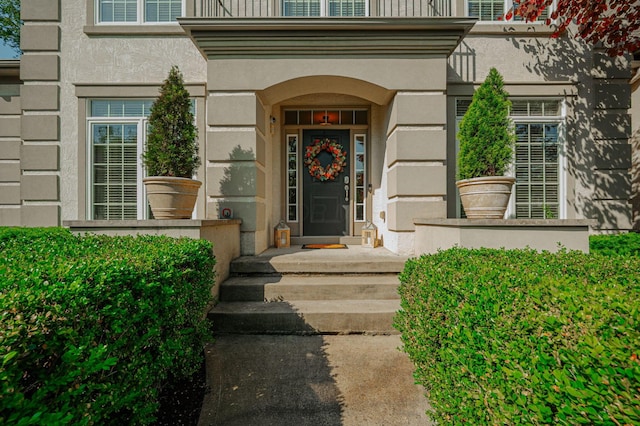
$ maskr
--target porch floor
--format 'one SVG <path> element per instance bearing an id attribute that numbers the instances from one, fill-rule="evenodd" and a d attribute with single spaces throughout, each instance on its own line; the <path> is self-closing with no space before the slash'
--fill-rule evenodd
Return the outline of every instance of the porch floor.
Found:
<path id="1" fill-rule="evenodd" d="M 346 274 L 387 272 L 400 273 L 403 269 L 405 263 L 409 257 L 393 253 L 383 247 L 373 248 L 366 248 L 359 245 L 347 245 L 347 249 L 302 249 L 302 245 L 296 245 L 288 248 L 270 248 L 258 255 L 250 256 L 243 256 L 235 260 L 232 264 L 232 273 L 242 274 L 248 272 L 244 269 L 249 267 L 254 274 L 258 268 L 261 273 L 341 273 Z"/>

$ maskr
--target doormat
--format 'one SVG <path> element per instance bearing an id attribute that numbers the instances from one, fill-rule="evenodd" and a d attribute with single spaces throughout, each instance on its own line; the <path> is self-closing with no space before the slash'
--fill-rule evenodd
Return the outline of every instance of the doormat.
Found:
<path id="1" fill-rule="evenodd" d="M 302 249 L 347 249 L 348 247 L 344 244 L 340 244 L 334 243 L 336 244 L 306 244 L 302 246 Z"/>

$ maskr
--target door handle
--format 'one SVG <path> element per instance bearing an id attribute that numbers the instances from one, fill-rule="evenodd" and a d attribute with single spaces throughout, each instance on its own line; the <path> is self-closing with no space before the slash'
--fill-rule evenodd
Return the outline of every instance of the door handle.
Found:
<path id="1" fill-rule="evenodd" d="M 349 186 L 347 183 L 345 186 L 344 184 L 345 194 L 345 202 L 348 202 L 349 200 Z"/>

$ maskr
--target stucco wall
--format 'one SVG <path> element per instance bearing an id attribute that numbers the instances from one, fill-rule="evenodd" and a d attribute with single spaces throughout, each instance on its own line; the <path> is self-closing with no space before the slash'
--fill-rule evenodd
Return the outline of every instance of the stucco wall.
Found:
<path id="1" fill-rule="evenodd" d="M 555 96 L 567 100 L 567 139 L 564 146 L 567 160 L 566 217 L 596 219 L 598 231 L 629 229 L 630 153 L 626 139 L 631 129 L 629 91 L 624 86 L 628 64 L 625 58 L 610 59 L 572 38 L 548 39 L 549 32 L 527 25 L 476 26 L 447 61 L 442 56 L 355 58 L 279 58 L 206 60 L 179 26 L 135 29 L 125 34 L 122 29 L 91 26 L 89 0 L 24 0 L 25 26 L 25 54 L 22 64 L 26 98 L 21 131 L 29 146 L 49 162 L 33 164 L 21 180 L 19 201 L 31 211 L 20 223 L 84 219 L 86 159 L 85 102 L 93 96 L 106 96 L 113 87 L 131 97 L 146 97 L 163 81 L 172 65 L 179 65 L 187 83 L 198 92 L 197 118 L 200 129 L 203 164 L 197 175 L 207 177 L 198 205 L 198 218 L 217 217 L 217 202 L 229 194 L 238 206 L 238 216 L 243 216 L 242 245 L 257 253 L 271 244 L 273 226 L 282 218 L 281 158 L 283 137 L 278 124 L 273 132 L 269 124 L 271 115 L 278 120 L 282 105 L 340 104 L 338 99 L 326 100 L 337 94 L 349 96 L 371 107 L 370 147 L 373 190 L 373 218 L 389 248 L 402 253 L 412 249 L 413 217 L 442 217 L 453 214 L 454 135 L 450 103 L 459 95 L 470 95 L 494 65 L 502 73 L 513 96 Z M 236 188 L 234 193 L 221 193 L 225 170 L 243 166 L 243 177 L 253 177 L 253 187 Z M 252 150 L 251 158 L 231 158 L 235 147 Z M 254 205 L 245 217 L 242 206 Z M 448 146 L 443 156 L 441 144 Z"/>
<path id="2" fill-rule="evenodd" d="M 19 69 L 16 62 L 0 61 L 0 225 L 11 226 L 21 226 L 20 192 L 21 158 L 20 125 L 21 121 L 20 82 L 18 77 Z"/>
<path id="3" fill-rule="evenodd" d="M 449 60 L 449 89 L 456 88 L 457 93 L 472 93 L 471 83 L 479 84 L 485 77 L 491 67 L 496 67 L 504 77 L 506 88 L 512 96 L 527 97 L 549 96 L 566 100 L 566 127 L 563 153 L 566 160 L 566 219 L 596 219 L 595 231 L 630 230 L 630 149 L 627 139 L 630 133 L 630 92 L 628 84 L 629 62 L 626 57 L 610 58 L 600 51 L 595 51 L 581 41 L 569 36 L 551 40 L 546 33 L 533 36 L 522 34 L 506 37 L 481 33 L 476 25 Z M 451 158 L 455 135 L 450 128 L 449 138 Z M 449 214 L 454 211 L 454 199 L 449 199 Z M 449 169 L 450 183 L 454 178 L 454 166 Z M 451 115 L 448 123 L 453 124 Z"/>
<path id="4" fill-rule="evenodd" d="M 206 80 L 206 62 L 190 40 L 185 36 L 176 35 L 167 37 L 124 34 L 111 36 L 87 35 L 84 30 L 87 20 L 88 0 L 65 0 L 61 2 L 60 45 L 60 103 L 65 106 L 60 110 L 60 139 L 61 161 L 67 169 L 74 170 L 87 161 L 80 156 L 81 151 L 78 146 L 79 141 L 84 141 L 85 123 L 80 121 L 79 116 L 85 115 L 80 110 L 75 85 L 132 84 L 129 92 L 132 97 L 136 96 L 136 86 L 143 88 L 153 85 L 159 86 L 166 77 L 172 65 L 178 65 L 183 74 L 186 83 L 197 83 L 204 84 Z M 84 216 L 80 179 L 83 179 L 82 173 L 62 173 L 60 177 L 61 220 L 72 220 Z M 202 135 L 205 129 L 200 129 Z"/>

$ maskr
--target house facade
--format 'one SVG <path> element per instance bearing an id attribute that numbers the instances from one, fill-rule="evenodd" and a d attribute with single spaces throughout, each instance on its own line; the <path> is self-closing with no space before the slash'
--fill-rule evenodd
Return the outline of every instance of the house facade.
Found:
<path id="1" fill-rule="evenodd" d="M 455 186 L 456 128 L 475 90 L 493 66 L 502 73 L 513 104 L 512 115 L 518 139 L 512 173 L 518 178 L 507 216 L 526 219 L 594 219 L 593 233 L 631 230 L 630 132 L 631 58 L 612 58 L 572 37 L 552 39 L 545 24 L 497 20 L 510 6 L 510 0 L 41 0 L 22 0 L 22 56 L 19 63 L 0 63 L 0 225 L 49 226 L 68 221 L 109 221 L 150 219 L 142 182 L 141 158 L 149 109 L 172 65 L 179 66 L 192 96 L 203 162 L 196 177 L 203 182 L 193 217 L 200 219 L 231 217 L 241 219 L 241 253 L 256 254 L 273 245 L 273 228 L 284 219 L 296 241 L 356 239 L 367 221 L 375 223 L 384 246 L 395 253 L 413 253 L 415 218 L 456 218 L 462 215 Z"/>

